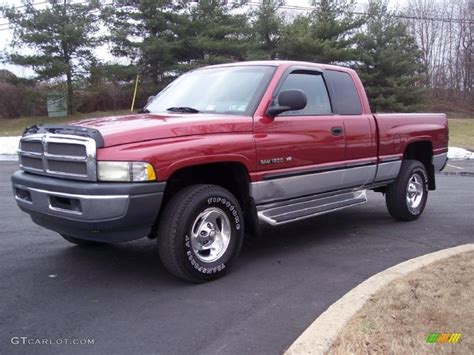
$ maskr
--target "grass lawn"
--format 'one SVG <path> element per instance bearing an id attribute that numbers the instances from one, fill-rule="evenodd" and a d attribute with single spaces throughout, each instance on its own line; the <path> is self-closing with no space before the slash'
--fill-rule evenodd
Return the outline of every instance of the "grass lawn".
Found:
<path id="1" fill-rule="evenodd" d="M 474 266 L 474 252 L 465 252 L 426 266 L 390 283 L 373 296 L 349 322 L 339 335 L 328 352 L 330 354 L 474 354 L 474 297 L 474 280 L 472 273 Z M 426 339 L 430 333 L 462 333 L 458 343 L 438 342 L 432 343 Z"/>
<path id="2" fill-rule="evenodd" d="M 52 118 L 46 116 L 30 117 L 21 118 L 15 119 L 0 119 L 0 136 L 17 136 L 22 134 L 23 130 L 27 127 L 37 124 L 44 123 L 57 123 L 61 124 L 77 120 L 90 118 L 97 117 L 114 116 L 121 115 L 130 114 L 130 110 L 121 110 L 117 111 L 100 111 L 86 114 L 80 113 L 64 117 L 60 117 Z"/>
<path id="3" fill-rule="evenodd" d="M 464 148 L 469 150 L 474 151 L 474 118 L 469 119 L 449 119 L 449 145 L 452 146 Z"/>

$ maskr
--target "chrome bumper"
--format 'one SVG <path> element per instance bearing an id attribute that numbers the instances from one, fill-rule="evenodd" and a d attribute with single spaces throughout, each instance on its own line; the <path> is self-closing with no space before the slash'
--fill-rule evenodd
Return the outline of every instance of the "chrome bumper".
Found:
<path id="1" fill-rule="evenodd" d="M 16 171 L 12 177 L 12 184 L 14 196 L 20 209 L 29 214 L 35 223 L 51 230 L 78 238 L 112 243 L 133 240 L 149 235 L 156 221 L 160 208 L 166 183 L 99 183 L 65 180 L 26 173 L 22 171 Z"/>
<path id="2" fill-rule="evenodd" d="M 119 218 L 125 215 L 127 211 L 129 202 L 129 195 L 85 195 L 71 194 L 33 188 L 18 184 L 13 184 L 15 198 L 20 207 L 26 209 L 48 214 L 54 216 L 84 221 L 94 221 L 109 220 Z"/>

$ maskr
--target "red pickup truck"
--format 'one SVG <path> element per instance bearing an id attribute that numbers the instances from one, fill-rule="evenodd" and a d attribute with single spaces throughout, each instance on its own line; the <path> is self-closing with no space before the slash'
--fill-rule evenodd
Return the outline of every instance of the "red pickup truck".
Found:
<path id="1" fill-rule="evenodd" d="M 19 148 L 20 168 L 12 177 L 14 195 L 20 208 L 29 214 L 35 223 L 59 233 L 70 242 L 83 245 L 129 241 L 143 237 L 156 238 L 161 259 L 165 267 L 176 276 L 195 282 L 213 280 L 227 271 L 239 252 L 245 235 L 259 234 L 259 222 L 278 225 L 365 203 L 367 189 L 384 193 L 389 213 L 400 221 L 416 220 L 424 210 L 429 190 L 435 190 L 435 172 L 443 168 L 447 160 L 448 128 L 445 114 L 372 114 L 363 86 L 355 71 L 343 67 L 302 62 L 263 61 L 228 64 L 206 67 L 184 74 L 151 99 L 141 113 L 127 116 L 91 119 L 67 125 L 39 125 L 25 129 Z"/>

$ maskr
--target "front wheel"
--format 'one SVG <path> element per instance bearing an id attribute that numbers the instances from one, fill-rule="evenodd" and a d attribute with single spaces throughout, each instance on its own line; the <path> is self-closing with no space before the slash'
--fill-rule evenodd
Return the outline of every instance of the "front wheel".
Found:
<path id="1" fill-rule="evenodd" d="M 161 217 L 158 232 L 158 245 L 160 257 L 165 268 L 174 275 L 183 279 L 194 282 L 203 282 L 215 279 L 223 275 L 229 268 L 237 256 L 241 248 L 244 236 L 242 211 L 236 198 L 226 189 L 213 185 L 193 185 L 178 192 L 168 203 Z"/>
<path id="2" fill-rule="evenodd" d="M 414 160 L 403 160 L 400 172 L 395 182 L 388 186 L 386 197 L 386 203 L 389 213 L 395 218 L 404 221 L 412 221 L 418 219 L 425 207 L 428 195 L 428 176 L 425 167 L 421 162 Z"/>

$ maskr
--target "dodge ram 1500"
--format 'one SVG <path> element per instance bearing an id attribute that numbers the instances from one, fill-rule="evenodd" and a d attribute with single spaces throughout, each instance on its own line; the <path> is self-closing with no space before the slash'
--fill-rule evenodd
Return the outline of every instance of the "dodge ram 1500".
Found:
<path id="1" fill-rule="evenodd" d="M 237 257 L 245 235 L 258 235 L 260 222 L 279 225 L 366 203 L 366 189 L 385 193 L 388 211 L 394 218 L 404 221 L 415 221 L 424 210 L 429 190 L 435 190 L 435 173 L 443 168 L 447 160 L 448 128 L 445 114 L 372 114 L 362 83 L 355 71 L 343 67 L 302 62 L 264 61 L 228 64 L 206 67 L 182 75 L 149 101 L 141 113 L 125 116 L 90 119 L 66 125 L 40 125 L 27 128 L 21 139 L 19 149 L 20 168 L 12 177 L 14 196 L 20 208 L 31 215 L 33 222 L 58 233 L 69 242 L 81 245 L 129 241 L 143 237 L 156 238 L 160 257 L 166 269 L 178 277 L 195 282 L 211 281 L 225 273 Z"/>

